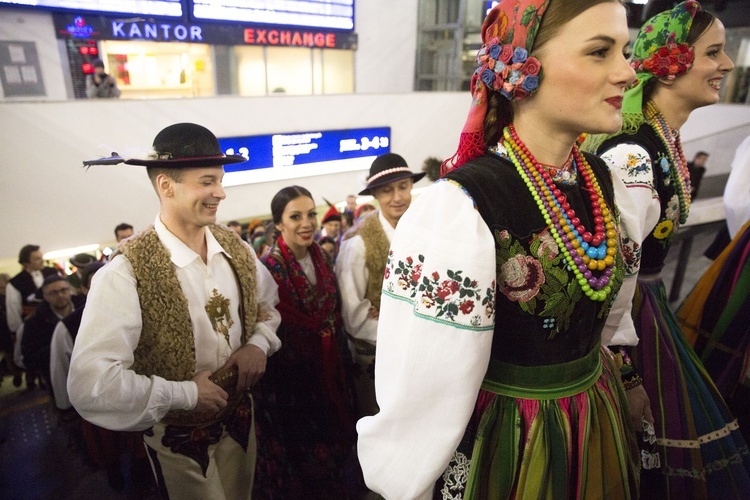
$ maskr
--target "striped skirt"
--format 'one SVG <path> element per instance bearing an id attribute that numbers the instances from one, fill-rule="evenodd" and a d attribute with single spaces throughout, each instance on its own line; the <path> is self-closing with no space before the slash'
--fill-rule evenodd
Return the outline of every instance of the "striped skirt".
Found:
<path id="1" fill-rule="evenodd" d="M 624 394 L 618 371 L 608 351 L 596 349 L 583 358 L 563 364 L 531 367 L 520 367 L 492 361 L 480 392 L 474 418 L 451 462 L 435 488 L 435 498 L 446 499 L 566 498 L 570 499 L 637 498 L 638 453 L 634 434 L 630 428 Z"/>
<path id="2" fill-rule="evenodd" d="M 633 306 L 633 317 L 640 340 L 634 361 L 642 376 L 655 419 L 656 449 L 660 455 L 661 467 L 643 471 L 641 475 L 641 495 L 645 498 L 703 498 L 718 499 L 747 498 L 750 493 L 750 457 L 736 420 L 729 411 L 719 392 L 695 353 L 686 340 L 668 303 L 665 288 L 661 279 L 639 278 Z"/>
<path id="3" fill-rule="evenodd" d="M 722 395 L 730 399 L 744 375 L 743 368 L 750 343 L 750 222 L 748 222 L 727 247 L 716 259 L 681 306 L 677 316 L 685 336 L 693 347 Z"/>

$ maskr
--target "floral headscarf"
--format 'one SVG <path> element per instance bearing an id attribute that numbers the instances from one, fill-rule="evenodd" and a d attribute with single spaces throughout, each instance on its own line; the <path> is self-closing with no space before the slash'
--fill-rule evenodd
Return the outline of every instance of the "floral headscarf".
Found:
<path id="1" fill-rule="evenodd" d="M 484 120 L 487 113 L 489 90 L 499 92 L 509 100 L 519 100 L 527 97 L 538 88 L 541 68 L 539 61 L 528 54 L 532 47 L 541 22 L 542 17 L 549 4 L 549 0 L 503 0 L 490 10 L 482 26 L 482 38 L 483 44 L 478 53 L 476 59 L 478 66 L 471 79 L 472 103 L 466 123 L 461 134 L 458 150 L 454 156 L 443 163 L 442 169 L 444 173 L 484 154 L 487 148 L 484 142 Z"/>
<path id="2" fill-rule="evenodd" d="M 643 88 L 653 78 L 662 78 L 673 79 L 677 76 L 686 73 L 692 66 L 694 55 L 693 48 L 685 43 L 696 13 L 702 9 L 698 1 L 689 0 L 679 4 L 670 10 L 659 13 L 650 19 L 641 27 L 634 45 L 631 65 L 636 72 L 637 83 L 625 93 L 623 104 L 623 131 L 634 133 L 644 120 L 642 112 L 643 104 Z"/>

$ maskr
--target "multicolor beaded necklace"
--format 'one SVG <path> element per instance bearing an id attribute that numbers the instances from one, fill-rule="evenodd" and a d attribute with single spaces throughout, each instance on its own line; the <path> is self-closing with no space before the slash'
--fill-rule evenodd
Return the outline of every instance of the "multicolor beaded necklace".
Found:
<path id="1" fill-rule="evenodd" d="M 684 224 L 688 217 L 691 200 L 691 185 L 689 172 L 681 144 L 680 136 L 673 134 L 671 129 L 652 100 L 645 105 L 644 117 L 653 128 L 668 151 L 670 162 L 674 167 L 669 169 L 669 174 L 673 184 L 677 186 L 676 190 L 679 202 L 680 212 L 679 220 L 680 224 Z"/>
<path id="2" fill-rule="evenodd" d="M 615 269 L 615 262 L 614 258 L 617 253 L 617 236 L 611 214 L 596 178 L 591 168 L 576 146 L 572 147 L 573 163 L 579 177 L 584 183 L 584 190 L 589 193 L 594 217 L 594 233 L 587 231 L 568 202 L 565 194 L 558 189 L 548 171 L 538 162 L 520 139 L 512 124 L 503 129 L 504 145 L 510 159 L 513 163 L 537 204 L 557 244 L 566 259 L 585 295 L 594 301 L 605 301 L 612 291 L 610 279 Z"/>

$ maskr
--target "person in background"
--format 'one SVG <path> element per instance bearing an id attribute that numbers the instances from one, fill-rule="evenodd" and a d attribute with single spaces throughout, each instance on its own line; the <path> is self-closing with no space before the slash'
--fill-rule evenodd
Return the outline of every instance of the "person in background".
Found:
<path id="1" fill-rule="evenodd" d="M 134 234 L 134 229 L 132 225 L 123 222 L 115 227 L 114 232 L 116 238 L 116 242 L 118 243 Z"/>
<path id="2" fill-rule="evenodd" d="M 318 241 L 318 244 L 324 252 L 328 255 L 333 263 L 336 255 L 336 241 L 332 238 L 328 236 L 325 236 Z"/>
<path id="3" fill-rule="evenodd" d="M 340 302 L 332 261 L 314 241 L 317 224 L 317 214 L 314 201 L 309 191 L 299 186 L 291 186 L 278 191 L 271 203 L 272 218 L 279 235 L 269 253 L 261 259 L 278 285 L 281 319 L 278 334 L 284 348 L 270 360 L 262 386 L 265 401 L 272 401 L 271 418 L 280 429 L 281 442 L 286 455 L 284 489 L 283 498 L 308 498 L 313 499 L 348 498 L 345 473 L 347 461 L 352 458 L 355 439 L 355 419 L 348 352 L 340 311 Z"/>
<path id="4" fill-rule="evenodd" d="M 5 273 L 0 273 L 0 352 L 3 356 L 3 360 L 0 361 L 0 385 L 5 374 L 10 374 L 13 378 L 13 383 L 14 387 L 19 387 L 22 383 L 22 373 L 21 369 L 17 367 L 13 359 L 14 355 L 14 333 L 9 329 L 7 320 L 5 294 L 6 286 L 10 280 L 10 276 Z"/>
<path id="5" fill-rule="evenodd" d="M 366 188 L 359 195 L 373 195 L 378 202 L 381 209 L 364 218 L 344 235 L 336 262 L 336 273 L 342 301 L 342 316 L 349 339 L 350 350 L 358 369 L 355 379 L 360 416 L 372 415 L 379 411 L 375 397 L 374 378 L 375 357 L 381 288 L 390 244 L 398 222 L 411 204 L 411 191 L 414 183 L 422 178 L 425 173 L 412 173 L 403 157 L 394 153 L 387 153 L 376 158 L 371 165 Z"/>
<path id="6" fill-rule="evenodd" d="M 54 396 L 50 373 L 50 356 L 51 342 L 54 330 L 58 322 L 74 310 L 74 306 L 71 296 L 71 286 L 65 278 L 57 274 L 46 277 L 42 286 L 43 300 L 31 315 L 24 322 L 17 332 L 18 338 L 17 342 L 21 345 L 22 363 L 27 371 L 40 374 L 40 385 L 46 385 L 50 392 Z"/>
<path id="7" fill-rule="evenodd" d="M 105 66 L 102 60 L 98 59 L 93 62 L 94 73 L 87 76 L 86 83 L 86 94 L 88 98 L 119 98 L 121 94 L 120 90 L 117 86 L 116 80 L 105 72 Z"/>
<path id="8" fill-rule="evenodd" d="M 620 375 L 609 351 L 600 346 L 600 334 L 622 278 L 613 190 L 606 165 L 599 158 L 580 152 L 576 140 L 585 131 L 614 133 L 621 126 L 620 103 L 625 89 L 635 78 L 626 58 L 629 42 L 626 11 L 620 1 L 564 0 L 502 0 L 490 10 L 481 28 L 482 43 L 471 83 L 472 103 L 455 156 L 444 163 L 444 178 L 428 187 L 400 220 L 391 244 L 382 287 L 375 380 L 380 413 L 358 421 L 358 452 L 367 485 L 386 498 L 500 499 L 513 498 L 637 498 L 638 454 Z"/>
<path id="9" fill-rule="evenodd" d="M 111 431 L 82 420 L 71 404 L 67 390 L 67 380 L 69 371 L 70 359 L 85 307 L 85 301 L 59 322 L 53 332 L 50 351 L 50 372 L 55 404 L 59 413 L 59 421 L 69 435 L 69 441 L 79 448 L 86 457 L 106 472 L 109 486 L 116 491 L 126 490 L 126 483 L 122 467 L 122 459 L 127 457 L 130 467 L 130 488 L 132 492 L 148 492 L 154 484 L 146 451 L 144 446 L 142 433 L 136 432 Z M 92 262 L 81 269 L 81 290 L 84 297 L 88 294 L 94 274 L 104 266 L 105 262 Z"/>
<path id="10" fill-rule="evenodd" d="M 357 208 L 357 204 L 356 201 L 357 199 L 355 195 L 351 194 L 346 197 L 346 201 L 345 212 L 349 212 L 353 215 Z"/>
<path id="11" fill-rule="evenodd" d="M 342 219 L 341 214 L 334 205 L 330 205 L 328 209 L 321 220 L 321 228 L 320 237 L 328 236 L 338 241 L 341 236 L 341 221 Z"/>
<path id="12" fill-rule="evenodd" d="M 242 238 L 243 234 L 242 226 L 238 221 L 234 220 L 227 222 L 227 226 L 231 229 L 236 233 Z"/>
<path id="13" fill-rule="evenodd" d="M 23 269 L 9 281 L 5 288 L 6 316 L 7 325 L 12 333 L 14 341 L 14 362 L 18 368 L 24 368 L 22 358 L 20 339 L 17 333 L 24 320 L 30 316 L 43 299 L 41 289 L 42 284 L 47 277 L 60 274 L 57 269 L 44 266 L 43 254 L 38 245 L 28 244 L 20 249 L 18 261 Z M 26 370 L 26 389 L 34 389 L 36 385 L 36 380 L 41 375 L 34 371 Z"/>
<path id="14" fill-rule="evenodd" d="M 81 280 L 81 275 L 84 268 L 89 265 L 97 261 L 96 257 L 90 254 L 84 253 L 80 253 L 70 258 L 71 272 L 67 277 L 67 279 L 72 288 L 73 299 L 75 308 L 78 308 L 82 301 Z"/>
<path id="15" fill-rule="evenodd" d="M 183 499 L 229 498 L 250 499 L 257 455 L 251 389 L 263 375 L 268 357 L 281 347 L 275 332 L 279 323 L 277 285 L 251 249 L 232 231 L 216 223 L 217 209 L 226 195 L 222 185 L 223 165 L 245 161 L 240 155 L 224 155 L 213 132 L 194 123 L 178 123 L 162 129 L 153 140 L 153 154 L 147 159 L 127 159 L 127 164 L 144 166 L 161 205 L 152 227 L 119 244 L 118 253 L 98 274 L 87 297 L 87 303 L 73 349 L 67 386 L 70 401 L 84 419 L 111 430 L 145 431 L 144 440 L 162 496 Z"/>
<path id="16" fill-rule="evenodd" d="M 365 203 L 359 206 L 358 206 L 354 214 L 354 223 L 357 223 L 370 212 L 377 210 L 375 206 L 369 203 Z"/>
<path id="17" fill-rule="evenodd" d="M 706 171 L 706 165 L 709 155 L 706 151 L 698 151 L 694 156 L 693 160 L 687 163 L 689 173 L 691 189 L 691 199 L 697 198 L 701 181 Z"/>
<path id="18" fill-rule="evenodd" d="M 627 91 L 622 104 L 623 128 L 602 142 L 596 150 L 621 181 L 617 199 L 623 225 L 627 276 L 607 328 L 610 344 L 629 346 L 621 349 L 624 357 L 633 360 L 623 367 L 629 371 L 629 384 L 636 386 L 641 382 L 653 412 L 655 436 L 643 445 L 645 467 L 641 475 L 641 495 L 655 498 L 744 498 L 750 490 L 750 455 L 737 423 L 710 377 L 687 341 L 669 304 L 661 274 L 668 251 L 680 226 L 687 220 L 691 199 L 691 182 L 678 131 L 695 109 L 717 103 L 722 79 L 735 66 L 725 53 L 725 32 L 723 23 L 692 0 L 681 3 L 649 19 L 641 28 L 634 44 L 632 64 L 637 73 L 638 84 Z M 633 416 L 646 409 L 643 403 L 630 400 Z"/>

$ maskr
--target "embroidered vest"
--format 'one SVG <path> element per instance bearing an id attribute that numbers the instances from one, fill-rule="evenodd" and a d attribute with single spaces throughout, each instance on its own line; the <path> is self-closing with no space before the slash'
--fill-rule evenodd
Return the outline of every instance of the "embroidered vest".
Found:
<path id="1" fill-rule="evenodd" d="M 356 226 L 346 233 L 345 240 L 357 235 L 363 239 L 365 246 L 365 261 L 369 276 L 365 296 L 378 311 L 380 307 L 380 299 L 388 253 L 390 249 L 390 243 L 383 229 L 378 216 L 379 212 L 373 211 L 373 213 L 366 217 Z"/>
<path id="2" fill-rule="evenodd" d="M 148 376 L 157 375 L 168 380 L 183 381 L 192 379 L 195 373 L 195 343 L 187 299 L 183 293 L 167 249 L 160 241 L 154 227 L 150 226 L 140 234 L 121 243 L 117 253 L 122 253 L 131 263 L 134 271 L 142 318 L 142 329 L 138 345 L 134 352 L 134 362 L 132 368 L 136 373 Z M 215 225 L 209 227 L 218 242 L 231 257 L 228 261 L 236 276 L 241 297 L 240 314 L 244 322 L 240 345 L 244 345 L 254 329 L 257 314 L 255 261 L 236 235 L 231 229 Z M 172 414 L 189 413 L 185 412 L 170 411 L 164 421 Z"/>
<path id="3" fill-rule="evenodd" d="M 573 273 L 548 232 L 548 224 L 524 182 L 510 161 L 489 153 L 448 173 L 445 178 L 460 185 L 471 198 L 484 222 L 494 236 L 496 253 L 497 287 L 495 306 L 496 319 L 491 358 L 513 365 L 528 366 L 550 365 L 571 361 L 587 355 L 600 341 L 600 334 L 606 319 L 606 313 L 620 285 L 619 281 L 612 279 L 613 292 L 604 303 L 590 300 L 583 295 Z M 585 227 L 593 227 L 593 216 L 588 194 L 577 184 L 557 183 Z M 586 158 L 598 180 L 608 205 L 614 207 L 614 194 L 606 164 L 600 159 L 586 153 Z M 554 245 L 545 250 L 541 234 L 547 235 L 549 244 Z"/>

